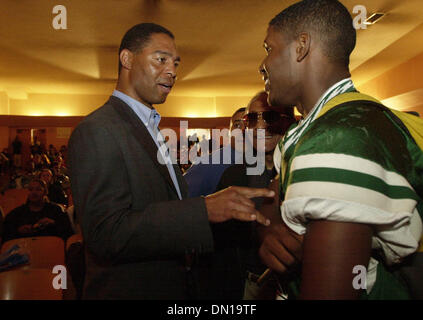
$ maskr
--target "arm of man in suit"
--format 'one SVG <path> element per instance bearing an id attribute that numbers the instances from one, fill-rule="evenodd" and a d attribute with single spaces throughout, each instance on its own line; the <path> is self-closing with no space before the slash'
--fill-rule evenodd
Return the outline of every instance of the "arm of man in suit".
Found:
<path id="1" fill-rule="evenodd" d="M 274 192 L 270 190 L 262 188 L 252 188 L 246 187 L 232 186 L 205 197 L 205 201 L 207 209 L 209 221 L 214 223 L 228 221 L 226 220 L 235 219 L 243 221 L 256 221 L 265 226 L 270 225 L 270 220 L 263 216 L 259 211 L 255 209 L 255 203 L 249 198 L 260 197 L 267 197 L 271 198 L 274 196 Z"/>
<path id="2" fill-rule="evenodd" d="M 125 158 L 112 130 L 107 123 L 100 123 L 87 120 L 75 129 L 69 143 L 69 153 L 72 191 L 76 210 L 81 214 L 84 239 L 88 249 L 98 257 L 108 261 L 120 263 L 164 258 L 183 254 L 187 251 L 210 251 L 214 245 L 208 219 L 214 222 L 224 221 L 233 218 L 238 218 L 250 221 L 256 219 L 265 220 L 250 205 L 248 197 L 261 195 L 267 191 L 237 189 L 231 188 L 218 195 L 211 196 L 207 199 L 197 198 L 149 203 L 141 210 L 135 212 L 132 208 L 132 193 L 129 183 L 129 174 L 125 165 Z M 148 187 L 151 181 L 145 181 L 145 192 L 149 192 Z"/>
<path id="3" fill-rule="evenodd" d="M 125 140 L 122 132 L 116 133 L 116 127 L 109 123 L 109 119 L 98 121 L 86 120 L 78 126 L 74 131 L 69 142 L 69 154 L 71 185 L 75 208 L 81 218 L 81 225 L 86 246 L 92 254 L 108 263 L 116 263 L 139 262 L 178 256 L 194 249 L 208 251 L 213 247 L 213 242 L 203 198 L 188 199 L 184 201 L 177 200 L 152 202 L 146 203 L 144 207 L 133 209 L 134 198 L 130 183 L 130 176 L 133 172 L 128 172 L 125 160 L 129 155 L 123 154 L 120 139 Z M 140 180 L 139 187 L 144 189 L 145 193 L 151 192 L 149 188 L 154 181 L 146 181 Z M 140 162 L 141 170 L 148 170 L 151 168 Z"/>

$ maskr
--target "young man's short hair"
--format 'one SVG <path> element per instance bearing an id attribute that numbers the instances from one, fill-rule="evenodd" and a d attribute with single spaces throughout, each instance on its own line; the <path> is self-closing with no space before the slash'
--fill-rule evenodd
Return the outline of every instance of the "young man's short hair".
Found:
<path id="1" fill-rule="evenodd" d="M 320 40 L 321 46 L 326 56 L 335 62 L 341 63 L 348 67 L 350 55 L 356 44 L 356 31 L 354 27 L 352 18 L 346 7 L 340 2 L 336 0 L 303 0 L 292 5 L 285 9 L 273 18 L 269 24 L 282 32 L 290 40 L 297 39 L 301 32 L 310 32 Z"/>

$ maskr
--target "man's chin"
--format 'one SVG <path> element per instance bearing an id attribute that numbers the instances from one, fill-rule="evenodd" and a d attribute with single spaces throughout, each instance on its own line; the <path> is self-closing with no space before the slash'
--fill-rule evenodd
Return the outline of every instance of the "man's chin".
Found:
<path id="1" fill-rule="evenodd" d="M 275 97 L 273 97 L 269 95 L 268 99 L 268 103 L 271 109 L 278 112 L 284 111 L 284 109 L 289 108 L 293 108 L 295 107 L 295 103 L 291 103 Z"/>
<path id="2" fill-rule="evenodd" d="M 152 104 L 154 105 L 157 104 L 161 104 L 165 103 L 166 100 L 168 95 L 166 93 L 166 95 L 158 97 Z"/>
<path id="3" fill-rule="evenodd" d="M 286 108 L 293 108 L 296 106 L 292 104 L 282 103 L 278 102 L 280 103 L 275 103 L 271 105 L 270 104 L 270 108 L 274 111 L 279 112 L 277 113 L 282 113 L 288 109 Z"/>

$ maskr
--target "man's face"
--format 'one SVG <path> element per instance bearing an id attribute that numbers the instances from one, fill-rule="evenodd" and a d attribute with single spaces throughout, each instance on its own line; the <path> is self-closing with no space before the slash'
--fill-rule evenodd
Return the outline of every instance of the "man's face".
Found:
<path id="1" fill-rule="evenodd" d="M 241 152 L 243 149 L 244 129 L 245 129 L 243 121 L 243 118 L 244 112 L 242 111 L 239 112 L 235 113 L 231 118 L 229 130 L 231 147 L 232 146 L 235 150 L 237 150 Z M 241 133 L 237 132 L 238 131 L 233 132 L 233 130 L 237 130 L 235 129 L 241 130 Z"/>
<path id="2" fill-rule="evenodd" d="M 264 152 L 269 152 L 275 149 L 277 144 L 281 138 L 281 133 L 270 130 L 269 125 L 262 117 L 267 115 L 263 113 L 277 113 L 270 108 L 266 101 L 262 101 L 265 99 L 257 99 L 248 106 L 246 113 L 245 119 L 251 118 L 255 121 L 245 121 L 248 123 L 248 127 L 246 130 L 250 131 L 251 129 L 253 132 L 253 141 L 250 141 L 257 151 L 258 141 L 257 129 L 264 129 L 265 134 L 264 137 L 264 141 L 262 140 L 259 145 L 264 145 Z M 246 136 L 250 139 L 250 134 Z"/>
<path id="3" fill-rule="evenodd" d="M 296 66 L 295 41 L 287 41 L 283 34 L 278 30 L 271 26 L 267 30 L 267 36 L 264 42 L 264 46 L 267 55 L 261 65 L 260 70 L 263 75 L 263 79 L 265 82 L 265 90 L 268 94 L 268 102 L 271 106 L 294 107 L 298 99 L 297 95 L 298 89 L 298 70 L 294 70 Z"/>
<path id="4" fill-rule="evenodd" d="M 43 187 L 38 182 L 34 181 L 30 183 L 28 187 L 29 192 L 28 197 L 28 201 L 34 203 L 38 203 L 43 201 L 43 197 L 45 196 L 45 191 Z"/>
<path id="5" fill-rule="evenodd" d="M 164 103 L 174 84 L 176 79 L 176 70 L 179 64 L 180 59 L 177 53 L 175 44 L 173 39 L 166 34 L 162 33 L 153 33 L 148 43 L 140 52 L 133 54 L 132 66 L 129 71 L 130 83 L 135 97 L 144 104 L 150 107 L 154 104 L 159 104 Z"/>
<path id="6" fill-rule="evenodd" d="M 244 126 L 243 119 L 244 112 L 236 112 L 232 117 L 230 122 L 230 126 L 229 131 L 231 131 L 235 129 L 239 129 L 243 131 L 244 130 Z"/>
<path id="7" fill-rule="evenodd" d="M 47 183 L 49 185 L 52 179 L 52 174 L 48 171 L 42 171 L 40 175 L 40 179 Z"/>

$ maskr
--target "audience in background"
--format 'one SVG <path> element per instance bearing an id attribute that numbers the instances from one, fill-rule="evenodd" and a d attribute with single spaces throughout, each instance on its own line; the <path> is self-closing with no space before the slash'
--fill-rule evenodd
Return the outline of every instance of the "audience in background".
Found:
<path id="1" fill-rule="evenodd" d="M 22 165 L 22 158 L 21 153 L 22 147 L 22 143 L 17 135 L 12 143 L 13 153 L 13 164 L 15 168 L 20 168 Z"/>
<path id="2" fill-rule="evenodd" d="M 58 179 L 57 174 L 54 178 L 52 171 L 49 169 L 44 168 L 46 169 L 42 169 L 40 173 L 39 178 L 45 182 L 48 188 L 48 192 L 47 196 L 50 202 L 66 206 L 68 206 L 69 202 L 68 201 L 68 197 L 62 186 L 62 185 Z"/>
<path id="3" fill-rule="evenodd" d="M 81 232 L 74 209 L 69 200 L 71 196 L 69 178 L 63 160 L 66 156 L 67 148 L 63 145 L 58 152 L 54 145 L 49 145 L 47 152 L 35 153 L 30 156 L 36 161 L 27 166 L 15 166 L 12 161 L 7 162 L 5 157 L 12 160 L 12 156 L 7 156 L 6 149 L 0 155 L 0 200 L 10 204 L 9 194 L 14 198 L 17 193 L 8 193 L 9 189 L 21 189 L 29 187 L 30 191 L 26 203 L 12 210 L 8 209 L 6 213 L 0 205 L 0 244 L 9 240 L 27 237 L 50 236 L 57 236 L 66 241 L 70 235 Z M 84 275 L 84 260 L 81 242 L 70 246 L 66 251 L 66 266 L 76 290 L 75 298 L 79 299 L 82 288 Z M 21 154 L 19 154 L 19 164 L 21 161 Z"/>
<path id="4" fill-rule="evenodd" d="M 64 163 L 62 156 L 58 155 L 55 160 L 55 161 L 52 162 L 51 167 L 54 172 L 56 176 L 69 176 L 68 171 Z"/>
<path id="5" fill-rule="evenodd" d="M 73 231 L 67 215 L 62 210 L 59 206 L 46 201 L 47 190 L 47 186 L 43 180 L 39 179 L 33 179 L 28 186 L 29 192 L 27 202 L 23 205 L 16 208 L 7 215 L 4 222 L 3 239 L 4 242 L 9 240 L 23 237 L 46 236 L 57 236 L 66 239 L 73 234 Z"/>
<path id="6" fill-rule="evenodd" d="M 2 152 L 0 154 L 0 175 L 4 175 L 10 167 L 12 165 L 10 156 L 7 148 L 4 148 Z"/>
<path id="7" fill-rule="evenodd" d="M 43 154 L 44 150 L 43 150 L 44 148 L 42 144 L 41 146 L 41 141 L 39 140 L 37 136 L 35 136 L 34 139 L 33 143 L 30 148 L 32 156 L 33 155 L 39 154 L 39 155 Z"/>
<path id="8" fill-rule="evenodd" d="M 44 154 L 40 153 L 35 153 L 31 155 L 30 166 L 33 172 L 41 170 L 42 168 L 49 167 L 50 165 L 50 161 L 49 163 L 48 157 L 44 157 Z"/>
<path id="9" fill-rule="evenodd" d="M 49 158 L 50 162 L 53 162 L 56 158 L 58 156 L 58 152 L 54 145 L 50 144 L 48 149 L 47 152 L 47 157 Z"/>
<path id="10" fill-rule="evenodd" d="M 52 172 L 53 176 L 51 180 L 48 184 L 53 184 L 55 189 L 61 189 L 65 192 L 64 199 L 61 197 L 49 200 L 60 204 L 68 205 L 68 199 L 70 196 L 70 183 L 67 169 L 64 162 L 64 156 L 68 149 L 63 145 L 58 153 L 54 145 L 50 144 L 47 152 L 36 152 L 30 155 L 30 161 L 24 166 L 16 166 L 15 162 L 8 166 L 1 162 L 7 158 L 6 150 L 0 154 L 0 172 L 5 175 L 0 184 L 0 192 L 4 192 L 8 189 L 18 188 L 17 189 L 25 188 L 30 180 L 35 177 L 39 177 L 41 172 L 45 169 L 48 169 Z M 12 144 L 21 143 L 18 139 L 18 142 L 14 141 Z"/>
<path id="11" fill-rule="evenodd" d="M 67 154 L 68 152 L 67 147 L 66 145 L 62 145 L 59 150 L 59 155 L 62 157 L 63 161 L 63 166 L 67 167 Z"/>

